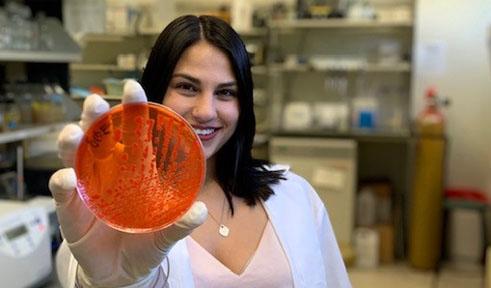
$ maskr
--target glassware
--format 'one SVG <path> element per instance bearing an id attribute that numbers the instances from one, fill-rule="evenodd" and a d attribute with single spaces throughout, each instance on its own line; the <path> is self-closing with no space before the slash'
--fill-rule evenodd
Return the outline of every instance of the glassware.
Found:
<path id="1" fill-rule="evenodd" d="M 11 40 L 9 48 L 16 50 L 28 50 L 32 49 L 32 33 L 33 35 L 32 25 L 30 20 L 32 16 L 32 11 L 28 6 L 18 3 L 14 1 L 11 1 L 6 4 L 5 9 L 9 18 L 8 25 L 10 30 Z"/>
<path id="2" fill-rule="evenodd" d="M 11 34 L 8 16 L 5 10 L 0 8 L 0 49 L 6 49 L 10 48 L 11 44 Z"/>

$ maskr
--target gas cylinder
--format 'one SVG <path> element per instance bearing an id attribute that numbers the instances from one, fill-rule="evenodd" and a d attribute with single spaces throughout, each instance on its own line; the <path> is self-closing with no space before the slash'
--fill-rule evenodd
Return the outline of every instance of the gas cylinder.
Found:
<path id="1" fill-rule="evenodd" d="M 416 120 L 416 144 L 414 172 L 414 176 L 409 206 L 409 226 L 408 249 L 409 262 L 413 267 L 423 269 L 434 269 L 438 263 L 441 253 L 443 184 L 445 145 L 446 141 L 444 136 L 445 124 L 444 117 L 441 110 L 441 102 L 434 87 L 426 90 L 426 105 Z"/>

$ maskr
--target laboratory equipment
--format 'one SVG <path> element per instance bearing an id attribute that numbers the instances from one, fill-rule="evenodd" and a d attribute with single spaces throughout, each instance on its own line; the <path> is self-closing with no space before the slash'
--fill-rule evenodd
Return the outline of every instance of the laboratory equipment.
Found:
<path id="1" fill-rule="evenodd" d="M 49 224 L 46 208 L 26 202 L 15 201 L 11 200 L 0 200 L 0 272 L 1 286 L 13 288 L 30 287 L 34 286 L 44 281 L 50 274 L 52 270 L 52 259 L 50 237 Z"/>

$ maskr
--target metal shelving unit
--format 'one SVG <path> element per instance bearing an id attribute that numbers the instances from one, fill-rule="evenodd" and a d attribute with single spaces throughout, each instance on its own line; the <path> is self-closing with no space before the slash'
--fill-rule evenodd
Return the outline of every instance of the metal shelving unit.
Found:
<path id="1" fill-rule="evenodd" d="M 160 31 L 140 31 L 133 33 L 127 32 L 129 33 L 89 33 L 84 35 L 80 40 L 82 46 L 90 42 L 120 42 L 126 39 L 143 37 L 150 38 L 156 38 L 160 33 Z"/>
<path id="2" fill-rule="evenodd" d="M 0 49 L 0 62 L 45 63 L 68 63 L 81 61 L 81 50 L 77 43 L 72 39 L 64 29 L 60 21 L 55 18 L 47 18 L 39 25 L 42 25 L 42 32 L 39 36 L 39 49 L 31 50 L 22 50 Z M 17 186 L 17 196 L 19 200 L 24 199 L 24 152 L 23 141 L 45 135 L 61 130 L 66 123 L 51 123 L 49 124 L 35 124 L 23 126 L 17 129 L 8 131 L 0 132 L 0 144 L 15 143 L 16 147 L 16 164 Z"/>
<path id="3" fill-rule="evenodd" d="M 0 133 L 0 144 L 5 144 L 10 143 L 21 142 L 25 140 L 45 135 L 54 132 L 61 130 L 67 123 L 52 123 L 48 124 L 44 124 L 34 125 L 25 126 L 15 130 L 7 131 Z M 16 148 L 16 167 L 17 183 L 17 196 L 19 200 L 25 199 L 24 198 L 24 148 L 22 144 L 18 144 Z"/>
<path id="4" fill-rule="evenodd" d="M 62 52 L 40 51 L 24 51 L 4 50 L 0 50 L 0 61 L 9 62 L 31 62 L 54 63 L 59 63 L 79 61 L 82 60 L 79 53 Z"/>
<path id="5" fill-rule="evenodd" d="M 408 115 L 410 108 L 409 93 L 413 68 L 411 61 L 412 42 L 414 25 L 413 20 L 401 21 L 360 20 L 348 19 L 294 19 L 296 20 L 269 21 L 268 48 L 268 74 L 272 83 L 269 94 L 273 101 L 270 109 L 271 129 L 271 142 L 287 137 L 299 142 L 312 143 L 319 140 L 350 141 L 357 143 L 355 192 L 359 180 L 369 179 L 375 177 L 385 177 L 393 182 L 393 194 L 394 208 L 404 212 L 406 195 L 410 192 L 411 158 L 413 140 Z M 320 125 L 316 126 L 320 121 L 313 116 L 310 124 L 301 128 L 290 128 L 283 122 L 287 104 L 300 101 L 307 102 L 312 108 L 310 114 L 314 113 L 317 104 L 322 103 L 346 105 L 348 110 L 347 125 L 328 127 Z M 401 121 L 387 121 L 381 125 L 365 129 L 353 123 L 355 107 L 353 100 L 358 96 L 385 97 L 376 99 L 380 112 L 384 103 L 398 103 L 402 114 Z M 395 255 L 403 257 L 406 231 L 404 217 L 394 212 L 394 223 L 396 247 Z M 380 43 L 398 43 L 398 57 L 381 57 Z M 384 110 L 384 114 L 395 118 L 395 112 Z M 333 213 L 332 219 L 344 218 L 339 214 Z M 274 149 L 270 148 L 270 158 L 275 159 Z M 306 156 L 306 167 L 313 164 Z M 369 87 L 373 89 L 370 93 L 361 88 Z M 389 88 L 388 92 L 382 93 L 382 88 Z M 341 205 L 342 199 L 333 205 Z M 364 82 L 371 85 L 360 85 Z M 383 84 L 377 86 L 372 83 Z"/>
<path id="6" fill-rule="evenodd" d="M 4 144 L 9 143 L 20 141 L 45 135 L 49 133 L 58 131 L 62 129 L 68 123 L 62 122 L 64 123 L 56 123 L 33 125 L 25 126 L 15 130 L 7 131 L 0 133 L 0 144 Z"/>
<path id="7" fill-rule="evenodd" d="M 269 62 L 267 66 L 267 72 L 278 87 L 274 87 L 271 91 L 274 106 L 271 112 L 273 121 L 271 125 L 274 133 L 283 133 L 280 122 L 283 117 L 282 109 L 292 96 L 300 91 L 291 89 L 292 83 L 291 78 L 283 79 L 289 77 L 298 77 L 306 73 L 314 73 L 330 75 L 344 75 L 350 87 L 359 75 L 399 75 L 410 80 L 412 69 L 412 64 L 404 58 L 397 61 L 380 61 L 372 59 L 364 59 L 370 52 L 366 51 L 369 46 L 368 41 L 377 41 L 388 35 L 412 35 L 413 20 L 399 20 L 389 21 L 354 19 L 340 18 L 342 19 L 309 19 L 275 20 L 269 22 Z M 342 47 L 348 43 L 342 45 L 338 42 L 330 42 L 330 46 L 324 43 L 314 44 L 316 40 L 320 42 L 321 36 L 328 40 L 330 36 L 341 37 L 345 40 L 361 39 L 363 45 L 350 51 L 344 51 Z M 326 136 L 356 138 L 360 133 L 353 131 L 346 133 L 335 133 L 325 132 Z M 297 63 L 290 61 L 276 62 L 278 58 L 274 53 L 281 53 L 287 56 L 298 55 Z M 392 138 L 393 133 L 377 132 L 362 132 L 363 135 L 373 133 L 375 138 Z M 305 87 L 302 93 L 309 93 L 315 86 Z M 318 137 L 317 131 L 308 129 L 304 134 L 312 133 Z M 289 45 L 297 48 L 293 51 L 284 48 Z M 322 76 L 308 75 L 303 78 L 318 78 Z M 302 39 L 297 42 L 291 42 L 291 38 Z M 409 126 L 402 130 L 408 130 Z M 323 101 L 321 95 L 319 100 Z"/>
<path id="8" fill-rule="evenodd" d="M 280 28 L 283 29 L 291 29 L 289 28 L 297 29 L 301 28 L 310 29 L 343 28 L 410 28 L 414 25 L 412 21 L 389 21 L 349 19 L 295 19 L 297 20 L 292 20 L 272 21 L 269 26 L 274 29 Z"/>
<path id="9" fill-rule="evenodd" d="M 268 32 L 268 28 L 253 28 L 249 30 L 239 30 L 237 31 L 241 36 L 246 37 L 259 37 L 266 36 Z"/>
<path id="10" fill-rule="evenodd" d="M 116 65 L 106 64 L 89 64 L 75 63 L 70 65 L 70 70 L 75 71 L 89 71 L 87 72 L 96 71 L 100 71 L 115 72 L 119 71 L 124 72 L 133 72 L 141 70 L 139 69 L 132 69 L 120 67 Z"/>
<path id="11" fill-rule="evenodd" d="M 270 70 L 276 72 L 319 72 L 332 71 L 355 72 L 411 72 L 411 64 L 408 62 L 399 62 L 397 63 L 388 64 L 374 63 L 366 63 L 362 64 L 352 67 L 334 67 L 316 68 L 311 65 L 307 64 L 285 65 L 287 64 L 274 64 L 270 65 Z"/>
<path id="12" fill-rule="evenodd" d="M 388 143 L 386 142 L 396 143 L 405 142 L 412 138 L 410 131 L 408 130 L 391 131 L 387 130 L 361 130 L 341 131 L 313 130 L 291 131 L 279 130 L 274 133 L 274 136 L 300 137 L 305 138 L 305 137 L 322 138 L 347 139 L 351 139 L 366 142 L 381 142 Z"/>
<path id="13" fill-rule="evenodd" d="M 43 24 L 45 27 L 45 32 L 39 37 L 46 39 L 50 39 L 50 46 L 51 47 L 39 50 L 6 50 L 0 49 L 0 62 L 31 62 L 54 63 L 62 63 L 80 61 L 81 59 L 81 51 L 77 43 L 67 34 L 59 21 L 53 18 L 47 18 Z"/>
<path id="14" fill-rule="evenodd" d="M 268 73 L 268 67 L 264 65 L 260 65 L 256 66 L 252 66 L 251 68 L 251 72 L 254 74 L 260 75 L 264 75 Z"/>

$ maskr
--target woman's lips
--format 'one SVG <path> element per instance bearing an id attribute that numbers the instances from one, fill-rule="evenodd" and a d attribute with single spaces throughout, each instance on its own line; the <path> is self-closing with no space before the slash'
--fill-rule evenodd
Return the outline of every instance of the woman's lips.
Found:
<path id="1" fill-rule="evenodd" d="M 197 128 L 199 127 L 193 127 L 195 133 L 197 134 L 201 141 L 206 141 L 210 140 L 215 137 L 219 129 L 220 128 L 207 127 L 203 127 Z"/>

